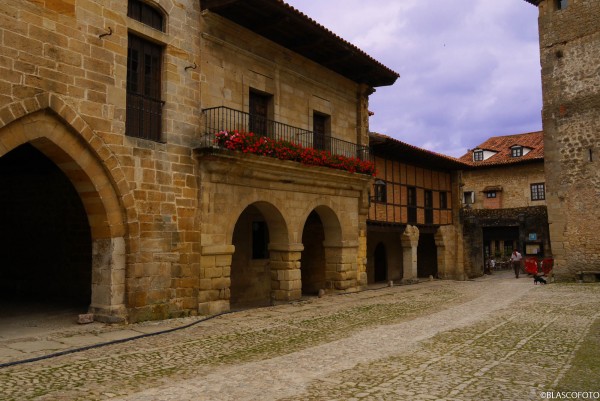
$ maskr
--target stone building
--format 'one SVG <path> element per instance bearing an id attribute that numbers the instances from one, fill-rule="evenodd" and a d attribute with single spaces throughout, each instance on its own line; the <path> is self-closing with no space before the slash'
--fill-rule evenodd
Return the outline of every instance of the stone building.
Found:
<path id="1" fill-rule="evenodd" d="M 546 189 L 544 169 L 544 132 L 531 133 L 492 137 L 468 152 L 458 159 L 469 166 L 462 171 L 460 184 L 462 201 L 462 218 L 464 225 L 464 236 L 466 253 L 465 262 L 467 270 L 474 274 L 483 272 L 484 263 L 492 256 L 498 262 L 508 260 L 513 250 L 517 249 L 525 256 L 551 257 L 546 201 Z"/>
<path id="2" fill-rule="evenodd" d="M 269 304 L 296 299 L 306 292 L 356 290 L 366 285 L 366 239 L 371 177 L 367 172 L 347 172 L 369 161 L 368 98 L 375 87 L 393 84 L 399 75 L 280 0 L 223 1 L 219 0 L 40 1 L 6 0 L 0 6 L 0 219 L 0 293 L 12 301 L 65 299 L 93 313 L 98 321 L 134 321 L 219 312 L 235 307 Z M 223 130 L 263 134 L 279 147 L 292 142 L 312 151 L 294 160 L 302 160 L 326 150 L 341 158 L 337 168 L 315 166 L 226 148 L 237 139 L 219 137 Z"/>
<path id="3" fill-rule="evenodd" d="M 465 167 L 461 162 L 453 158 L 422 149 L 384 135 L 371 133 L 371 148 L 374 155 L 377 172 L 371 191 L 367 241 L 367 275 L 369 283 L 395 281 L 410 282 L 431 276 L 452 279 L 464 279 L 462 237 L 458 212 L 460 206 L 457 181 L 458 171 Z"/>
<path id="4" fill-rule="evenodd" d="M 600 2 L 596 0 L 526 0 L 539 7 L 539 23 L 543 103 L 542 120 L 545 137 L 545 166 L 547 189 L 547 201 L 553 252 L 555 259 L 555 273 L 558 278 L 572 279 L 578 271 L 592 271 L 598 279 L 600 271 L 600 238 L 597 233 L 600 226 L 600 210 L 598 206 L 600 195 L 600 68 Z"/>

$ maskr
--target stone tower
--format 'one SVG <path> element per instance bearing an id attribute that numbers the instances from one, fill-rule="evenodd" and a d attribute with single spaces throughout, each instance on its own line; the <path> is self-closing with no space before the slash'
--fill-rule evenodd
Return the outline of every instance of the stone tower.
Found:
<path id="1" fill-rule="evenodd" d="M 547 186 L 547 200 L 552 246 L 555 258 L 555 272 L 558 278 L 573 278 L 578 271 L 600 271 L 600 32 L 600 0 L 525 0 L 539 8 L 539 23 L 543 104 L 542 118 L 545 135 L 545 166 Z"/>

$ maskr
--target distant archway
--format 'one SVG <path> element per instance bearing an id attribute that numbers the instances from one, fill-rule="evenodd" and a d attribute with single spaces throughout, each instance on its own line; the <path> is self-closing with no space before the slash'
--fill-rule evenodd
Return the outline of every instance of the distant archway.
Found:
<path id="1" fill-rule="evenodd" d="M 318 294 L 319 290 L 325 288 L 325 272 L 326 268 L 325 251 L 323 244 L 325 240 L 325 234 L 322 222 L 317 212 L 313 211 L 307 218 L 302 234 L 302 241 L 304 248 L 301 259 L 301 270 L 302 294 L 313 295 Z"/>
<path id="2" fill-rule="evenodd" d="M 424 233 L 420 233 L 417 250 L 417 272 L 419 278 L 426 278 L 430 276 L 437 278 L 438 276 L 437 253 L 437 248 L 435 241 L 434 234 Z"/>
<path id="3" fill-rule="evenodd" d="M 388 273 L 387 270 L 387 253 L 385 245 L 381 241 L 376 247 L 374 253 L 374 282 L 383 282 L 387 280 Z"/>
<path id="4" fill-rule="evenodd" d="M 334 282 L 339 279 L 336 267 L 341 266 L 342 258 L 342 231 L 340 222 L 335 212 L 327 206 L 318 206 L 307 216 L 302 234 L 303 249 L 300 264 L 301 268 L 302 294 L 315 294 L 321 289 L 333 289 L 335 286 Z"/>
<path id="5" fill-rule="evenodd" d="M 286 241 L 287 235 L 287 229 L 282 216 L 274 206 L 266 202 L 257 202 L 246 207 L 237 220 L 233 231 L 232 240 L 235 250 L 232 256 L 230 279 L 230 307 L 236 309 L 269 305 L 272 303 L 273 279 L 271 272 L 270 242 Z"/>

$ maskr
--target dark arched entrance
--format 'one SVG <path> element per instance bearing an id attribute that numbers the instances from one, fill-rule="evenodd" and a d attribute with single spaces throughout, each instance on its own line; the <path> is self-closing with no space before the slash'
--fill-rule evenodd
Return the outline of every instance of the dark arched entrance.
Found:
<path id="1" fill-rule="evenodd" d="M 80 197 L 68 178 L 52 161 L 31 145 L 25 143 L 0 158 L 0 297 L 12 302 L 31 301 L 42 301 L 46 304 L 55 302 L 72 306 L 81 306 L 81 313 L 85 312 L 90 303 L 92 279 L 92 244 L 90 226 Z"/>
<path id="2" fill-rule="evenodd" d="M 384 244 L 380 242 L 375 248 L 374 257 L 374 282 L 382 282 L 387 280 L 387 254 L 386 249 Z"/>
<path id="3" fill-rule="evenodd" d="M 236 309 L 251 307 L 266 306 L 271 304 L 271 273 L 269 265 L 269 229 L 263 213 L 254 205 L 249 205 L 242 213 L 236 223 L 233 234 L 233 244 L 236 250 L 232 256 L 231 271 L 230 302 L 231 308 Z"/>
<path id="4" fill-rule="evenodd" d="M 437 248 L 435 241 L 434 234 L 426 233 L 420 233 L 417 251 L 417 262 L 418 278 L 426 278 L 430 276 L 436 277 L 438 276 L 437 255 Z"/>
<path id="5" fill-rule="evenodd" d="M 308 295 L 317 295 L 320 289 L 325 289 L 325 276 L 326 266 L 325 249 L 323 244 L 325 240 L 325 232 L 323 224 L 318 213 L 313 210 L 309 215 L 303 228 L 302 241 L 304 248 L 301 258 L 301 269 L 302 293 Z"/>

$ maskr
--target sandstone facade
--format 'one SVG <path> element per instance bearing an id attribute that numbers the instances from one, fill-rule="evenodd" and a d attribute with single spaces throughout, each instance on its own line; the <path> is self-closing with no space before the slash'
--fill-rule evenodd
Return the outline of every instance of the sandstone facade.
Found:
<path id="1" fill-rule="evenodd" d="M 550 243 L 546 202 L 546 178 L 544 168 L 543 132 L 492 137 L 465 154 L 459 159 L 469 165 L 460 173 L 460 183 L 462 202 L 461 218 L 465 244 L 465 269 L 471 277 L 483 274 L 485 265 L 492 258 L 498 263 L 507 262 L 513 250 L 517 249 L 526 257 L 551 258 L 552 254 Z"/>
<path id="2" fill-rule="evenodd" d="M 315 121 L 324 121 L 328 136 L 350 143 L 357 149 L 368 145 L 368 96 L 379 82 L 359 79 L 343 69 L 335 72 L 205 8 L 208 2 L 159 0 L 144 1 L 163 19 L 156 27 L 129 15 L 127 1 L 58 0 L 34 1 L 7 0 L 0 7 L 0 164 L 3 177 L 0 205 L 3 221 L 13 221 L 2 228 L 3 254 L 11 255 L 3 264 L 1 286 L 15 296 L 49 296 L 47 289 L 59 280 L 71 287 L 90 286 L 80 293 L 97 319 L 107 321 L 156 319 L 200 313 L 213 313 L 229 309 L 232 302 L 269 303 L 299 298 L 304 290 L 350 291 L 366 284 L 366 225 L 370 176 L 213 149 L 210 130 L 230 127 L 209 127 L 206 109 L 226 107 L 244 115 L 251 112 L 250 92 L 269 98 L 268 119 L 313 132 Z M 140 82 L 146 85 L 159 81 L 159 120 L 140 121 L 138 128 L 159 133 L 153 140 L 132 136 L 128 74 L 131 65 L 135 40 L 160 52 L 158 74 Z M 45 197 L 26 197 L 38 203 L 22 203 L 22 196 L 6 196 L 35 185 L 23 167 L 48 162 L 57 168 L 47 198 L 79 205 L 78 224 L 66 224 L 65 219 L 24 225 L 34 207 L 41 209 Z M 29 272 L 6 238 L 19 237 L 20 248 L 40 257 Z M 57 248 L 36 245 L 58 235 L 50 226 L 57 223 L 79 241 L 59 241 Z M 269 243 L 266 253 L 252 256 L 255 227 Z M 307 25 L 313 23 L 278 1 L 268 5 Z M 325 241 L 309 241 L 302 231 L 321 233 Z M 398 75 L 388 70 L 382 84 L 391 84 Z M 62 259 L 71 254 L 83 254 L 85 262 Z M 28 283 L 35 277 L 42 291 L 36 293 Z M 60 263 L 47 249 L 62 249 Z M 341 39 L 321 32 L 335 46 Z M 12 187 L 5 181 L 9 174 L 12 181 L 26 184 Z M 23 227 L 38 232 L 38 237 L 28 236 Z M 301 265 L 312 266 L 313 273 L 302 272 Z M 368 66 L 383 67 L 364 56 Z"/>

